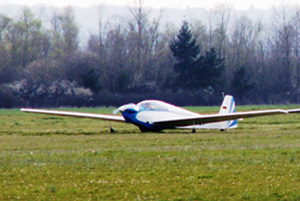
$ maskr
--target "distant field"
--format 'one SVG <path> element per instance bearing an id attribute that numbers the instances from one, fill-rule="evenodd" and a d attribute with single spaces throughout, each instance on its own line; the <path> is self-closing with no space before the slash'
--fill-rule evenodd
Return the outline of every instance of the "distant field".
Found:
<path id="1" fill-rule="evenodd" d="M 60 117 L 22 113 L 13 108 L 12 110 L 0 110 L 0 200 L 300 200 L 300 114 L 276 116 L 246 119 L 238 123 L 240 128 L 224 132 L 209 130 L 201 130 L 194 134 L 187 130 L 168 130 L 163 133 L 140 133 L 136 127 L 127 124 L 111 123 L 116 130 L 116 134 L 109 134 L 109 122 L 96 120 Z M 272 108 L 283 108 L 283 106 L 246 106 L 237 108 L 238 111 Z M 96 108 L 94 109 L 69 109 L 89 112 L 110 113 L 114 108 Z M 218 107 L 189 108 L 200 113 L 218 112 Z M 300 106 L 294 105 L 289 108 L 296 108 Z"/>

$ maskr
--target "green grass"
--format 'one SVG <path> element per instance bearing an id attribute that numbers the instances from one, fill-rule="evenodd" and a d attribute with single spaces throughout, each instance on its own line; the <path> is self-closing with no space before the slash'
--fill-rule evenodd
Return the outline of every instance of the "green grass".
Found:
<path id="1" fill-rule="evenodd" d="M 239 128 L 224 132 L 209 130 L 202 130 L 193 135 L 190 131 L 180 130 L 168 130 L 163 133 L 140 133 L 136 127 L 126 124 L 113 123 L 117 134 L 109 134 L 109 122 L 95 120 L 49 116 L 23 113 L 16 110 L 0 110 L 0 200 L 300 200 L 300 114 L 273 116 L 249 119 L 239 122 Z M 246 106 L 237 108 L 238 111 L 257 109 L 282 108 L 281 106 Z M 70 109 L 88 112 L 100 112 L 111 113 L 112 108 L 97 108 L 93 109 Z M 205 107 L 203 108 L 188 108 L 198 112 L 217 112 L 219 107 Z M 289 106 L 292 108 L 300 106 Z"/>

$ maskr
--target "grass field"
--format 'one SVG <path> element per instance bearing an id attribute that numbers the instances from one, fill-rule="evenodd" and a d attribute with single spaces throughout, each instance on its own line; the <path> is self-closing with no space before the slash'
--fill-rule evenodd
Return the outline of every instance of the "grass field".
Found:
<path id="1" fill-rule="evenodd" d="M 50 116 L 21 113 L 16 109 L 0 111 L 0 200 L 300 200 L 300 114 L 265 117 L 249 119 L 239 122 L 239 128 L 224 132 L 209 130 L 197 131 L 196 135 L 188 131 L 168 130 L 163 133 L 140 133 L 136 127 L 126 124 L 112 123 L 117 134 L 109 134 L 109 123 L 104 121 Z M 236 108 L 238 111 L 268 108 L 276 108 L 281 106 L 248 106 Z M 203 108 L 188 108 L 198 112 L 216 112 L 218 107 L 205 107 Z M 95 108 L 97 109 L 76 109 L 80 111 L 110 113 L 113 109 Z"/>

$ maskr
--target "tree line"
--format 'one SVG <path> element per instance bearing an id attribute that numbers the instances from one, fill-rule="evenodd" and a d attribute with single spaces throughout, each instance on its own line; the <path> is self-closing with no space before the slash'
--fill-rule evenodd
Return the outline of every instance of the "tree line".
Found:
<path id="1" fill-rule="evenodd" d="M 268 25 L 261 22 L 253 22 L 246 15 L 236 19 L 231 19 L 231 8 L 223 4 L 209 13 L 207 25 L 198 20 L 191 21 L 183 20 L 179 28 L 171 24 L 161 24 L 161 16 L 151 17 L 151 10 L 143 6 L 143 1 L 139 0 L 137 6 L 129 8 L 129 16 L 104 21 L 102 17 L 99 18 L 99 33 L 91 34 L 86 48 L 79 47 L 79 28 L 76 24 L 74 13 L 71 7 L 53 13 L 46 22 L 35 16 L 29 8 L 24 8 L 17 19 L 13 19 L 3 15 L 0 16 L 0 107 L 7 107 L 29 106 L 34 107 L 118 105 L 129 102 L 136 102 L 146 98 L 154 98 L 164 100 L 179 105 L 201 105 L 220 104 L 222 97 L 221 93 L 233 94 L 239 104 L 263 104 L 300 103 L 300 9 L 286 5 L 274 8 L 272 24 Z"/>

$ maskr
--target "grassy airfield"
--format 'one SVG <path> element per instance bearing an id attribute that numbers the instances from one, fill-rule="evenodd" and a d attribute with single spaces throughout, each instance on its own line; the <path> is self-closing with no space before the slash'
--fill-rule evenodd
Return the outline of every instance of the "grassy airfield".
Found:
<path id="1" fill-rule="evenodd" d="M 163 133 L 140 133 L 138 129 L 131 125 L 112 123 L 116 130 L 116 134 L 109 134 L 109 123 L 104 121 L 50 116 L 22 113 L 17 110 L 0 110 L 0 200 L 300 200 L 300 114 L 265 117 L 249 119 L 239 122 L 239 128 L 224 132 L 203 130 L 193 134 L 189 131 L 168 130 Z M 281 106 L 249 106 L 236 108 L 239 111 L 276 108 Z M 201 113 L 218 112 L 218 107 L 188 108 Z M 96 108 L 98 109 L 80 109 L 76 110 L 88 112 L 111 113 L 112 109 Z M 288 106 L 293 109 L 299 106 Z"/>

